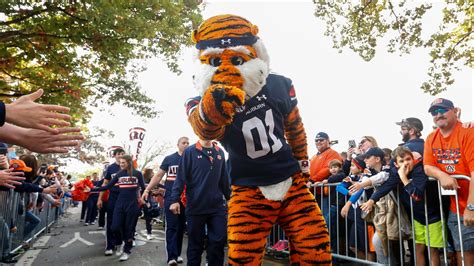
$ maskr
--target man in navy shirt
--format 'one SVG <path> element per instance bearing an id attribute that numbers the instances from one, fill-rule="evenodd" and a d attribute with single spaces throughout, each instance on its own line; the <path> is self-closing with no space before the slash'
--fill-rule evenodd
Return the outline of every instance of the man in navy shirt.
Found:
<path id="1" fill-rule="evenodd" d="M 195 144 L 185 150 L 181 161 L 178 170 L 177 178 L 173 186 L 170 210 L 176 214 L 180 214 L 182 205 L 180 201 L 181 194 L 186 184 L 186 199 L 187 208 L 186 212 L 188 235 L 188 247 L 187 251 L 188 265 L 200 265 L 204 245 L 205 231 L 207 225 L 207 236 L 208 234 L 207 256 L 209 265 L 223 265 L 224 261 L 224 248 L 226 240 L 227 224 L 226 215 L 227 211 L 226 200 L 229 200 L 231 194 L 228 174 L 226 168 L 225 156 L 222 150 L 217 144 L 207 140 L 200 140 Z"/>
<path id="2" fill-rule="evenodd" d="M 189 144 L 189 139 L 186 137 L 182 137 L 178 139 L 177 147 L 178 145 L 178 151 L 166 157 L 165 158 L 157 172 L 153 177 L 144 192 L 142 198 L 144 200 L 148 198 L 148 195 L 151 189 L 158 185 L 166 172 L 167 176 L 165 182 L 165 188 L 166 190 L 164 199 L 166 226 L 166 245 L 168 265 L 175 265 L 183 262 L 183 258 L 181 256 L 182 243 L 186 224 L 186 218 L 184 212 L 184 206 L 181 206 L 183 211 L 179 214 L 173 214 L 169 209 L 171 203 L 170 198 L 181 158 L 184 151 Z"/>
<path id="3" fill-rule="evenodd" d="M 119 192 L 118 186 L 116 186 L 112 188 L 111 187 L 107 207 L 106 232 L 106 248 L 105 255 L 108 256 L 112 255 L 116 245 L 120 245 L 122 241 L 120 236 L 119 236 L 111 230 L 113 214 L 114 209 L 115 205 Z M 115 159 L 115 162 L 108 166 L 105 175 L 102 185 L 103 186 L 107 185 L 110 181 L 120 170 L 120 160 L 125 153 L 125 152 L 122 148 L 118 148 L 113 151 L 113 155 Z M 98 199 L 97 204 L 98 208 L 102 208 L 102 197 L 104 192 L 101 192 Z"/>

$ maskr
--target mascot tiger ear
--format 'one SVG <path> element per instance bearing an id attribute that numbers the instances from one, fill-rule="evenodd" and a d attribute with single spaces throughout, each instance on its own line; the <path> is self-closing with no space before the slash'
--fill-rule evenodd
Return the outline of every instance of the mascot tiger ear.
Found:
<path id="1" fill-rule="evenodd" d="M 196 29 L 192 32 L 191 37 L 192 41 L 195 45 L 198 41 L 198 37 L 199 39 L 198 34 L 198 30 Z"/>

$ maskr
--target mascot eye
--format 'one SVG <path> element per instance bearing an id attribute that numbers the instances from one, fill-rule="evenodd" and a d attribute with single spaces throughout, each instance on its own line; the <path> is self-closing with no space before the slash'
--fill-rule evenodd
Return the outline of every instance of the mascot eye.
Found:
<path id="1" fill-rule="evenodd" d="M 243 58 L 239 56 L 235 56 L 231 58 L 231 62 L 232 64 L 238 66 L 236 65 L 241 65 L 245 62 L 244 58 Z"/>
<path id="2" fill-rule="evenodd" d="M 221 65 L 222 61 L 220 57 L 213 57 L 209 59 L 209 64 L 212 66 L 217 67 Z"/>

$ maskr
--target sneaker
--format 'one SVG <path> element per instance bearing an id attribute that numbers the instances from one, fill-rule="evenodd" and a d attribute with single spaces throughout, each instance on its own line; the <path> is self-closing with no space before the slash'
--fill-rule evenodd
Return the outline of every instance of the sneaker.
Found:
<path id="1" fill-rule="evenodd" d="M 95 225 L 95 222 L 91 222 L 90 225 Z"/>
<path id="2" fill-rule="evenodd" d="M 174 266 L 178 265 L 177 261 L 174 259 L 170 259 L 172 260 L 168 261 L 168 265 L 176 265 Z"/>
<path id="3" fill-rule="evenodd" d="M 88 226 L 90 224 L 86 222 L 85 224 L 84 222 L 84 226 Z"/>
<path id="4" fill-rule="evenodd" d="M 98 229 L 103 230 L 105 228 L 103 226 L 99 226 Z"/>
<path id="5" fill-rule="evenodd" d="M 117 256 L 121 256 L 124 252 L 123 251 L 123 244 L 121 245 L 117 248 L 116 254 Z"/>
<path id="6" fill-rule="evenodd" d="M 119 261 L 125 261 L 129 259 L 129 254 L 125 252 L 124 252 L 119 259 Z"/>
<path id="7" fill-rule="evenodd" d="M 153 236 L 151 234 L 147 234 L 147 238 L 146 236 L 147 240 L 152 240 L 153 238 Z M 178 259 L 179 259 L 179 258 L 178 257 Z"/>
<path id="8" fill-rule="evenodd" d="M 85 220 L 81 219 L 80 218 L 80 222 L 83 222 Z"/>
<path id="9" fill-rule="evenodd" d="M 109 256 L 113 255 L 113 250 L 111 249 L 107 249 L 109 250 L 106 250 L 104 254 L 106 255 L 104 256 Z"/>
<path id="10" fill-rule="evenodd" d="M 132 246 L 133 247 L 137 246 L 136 245 L 135 239 L 134 241 L 133 239 Z"/>
<path id="11" fill-rule="evenodd" d="M 8 264 L 13 264 L 18 262 L 18 260 L 14 258 L 10 258 L 6 257 L 4 259 L 3 257 L 0 261 L 3 265 L 3 263 Z"/>
<path id="12" fill-rule="evenodd" d="M 184 262 L 184 259 L 180 256 L 178 256 L 177 261 L 176 259 L 177 263 L 179 263 L 180 264 Z"/>

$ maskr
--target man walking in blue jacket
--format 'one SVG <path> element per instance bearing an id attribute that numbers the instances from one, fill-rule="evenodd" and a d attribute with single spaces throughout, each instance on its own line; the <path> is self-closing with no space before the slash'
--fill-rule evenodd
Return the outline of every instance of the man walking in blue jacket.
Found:
<path id="1" fill-rule="evenodd" d="M 173 186 L 171 198 L 172 202 L 170 209 L 174 214 L 179 214 L 181 210 L 179 200 L 186 184 L 186 212 L 188 235 L 188 247 L 187 251 L 188 265 L 200 265 L 204 246 L 205 230 L 207 226 L 208 243 L 207 248 L 208 265 L 223 265 L 224 261 L 224 247 L 226 242 L 227 226 L 226 214 L 227 210 L 226 200 L 230 200 L 230 186 L 226 166 L 225 158 L 223 150 L 215 143 L 205 140 L 199 140 L 196 144 L 192 145 L 185 150 L 179 166 L 176 180 Z"/>

